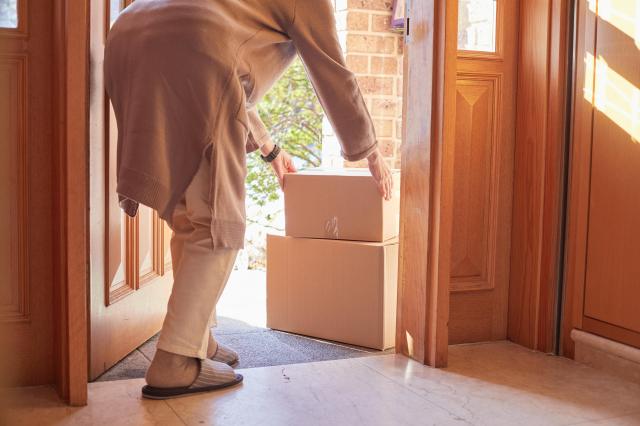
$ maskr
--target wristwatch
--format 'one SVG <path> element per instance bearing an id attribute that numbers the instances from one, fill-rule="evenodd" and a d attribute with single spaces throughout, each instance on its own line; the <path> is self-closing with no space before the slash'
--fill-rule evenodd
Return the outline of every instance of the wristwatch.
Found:
<path id="1" fill-rule="evenodd" d="M 280 147 L 276 144 L 271 152 L 266 156 L 261 155 L 262 160 L 268 163 L 270 163 L 277 158 L 277 157 L 281 151 Z"/>

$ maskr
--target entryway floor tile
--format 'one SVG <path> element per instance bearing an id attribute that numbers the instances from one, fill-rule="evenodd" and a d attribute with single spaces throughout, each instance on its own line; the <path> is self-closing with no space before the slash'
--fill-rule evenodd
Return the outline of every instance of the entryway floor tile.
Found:
<path id="1" fill-rule="evenodd" d="M 147 424 L 236 425 L 440 425 L 457 424 L 480 425 L 640 425 L 640 385 L 614 377 L 567 359 L 537 353 L 508 342 L 451 346 L 449 368 L 432 369 L 399 355 L 387 355 L 237 370 L 245 376 L 244 384 L 223 391 L 164 401 L 148 401 L 141 398 L 142 379 L 95 383 L 89 384 L 89 406 L 81 408 L 66 407 L 56 400 L 53 389 L 44 387 L 13 390 L 1 397 L 8 405 L 3 424 L 18 425 L 46 424 L 73 425 L 143 425 Z"/>

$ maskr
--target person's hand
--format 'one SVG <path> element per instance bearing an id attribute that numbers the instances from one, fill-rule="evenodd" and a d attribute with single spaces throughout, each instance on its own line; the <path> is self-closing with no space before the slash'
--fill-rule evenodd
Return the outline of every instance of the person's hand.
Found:
<path id="1" fill-rule="evenodd" d="M 381 195 L 385 200 L 389 200 L 392 198 L 393 186 L 393 178 L 390 170 L 378 149 L 367 157 L 369 169 Z"/>
<path id="2" fill-rule="evenodd" d="M 281 150 L 277 157 L 270 163 L 275 174 L 278 180 L 281 189 L 284 189 L 284 175 L 287 173 L 293 173 L 298 172 L 294 165 L 291 156 L 285 150 L 281 149 Z"/>

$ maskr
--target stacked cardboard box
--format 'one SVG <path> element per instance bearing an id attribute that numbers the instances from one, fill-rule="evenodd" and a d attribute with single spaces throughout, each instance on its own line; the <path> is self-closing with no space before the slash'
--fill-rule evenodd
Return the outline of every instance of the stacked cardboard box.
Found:
<path id="1" fill-rule="evenodd" d="M 392 200 L 386 201 L 381 198 L 368 171 L 358 169 L 325 171 L 315 169 L 285 176 L 285 204 L 286 236 L 269 235 L 267 241 L 267 324 L 270 328 L 377 349 L 386 349 L 394 346 L 397 283 L 399 197 L 397 189 Z M 399 189 L 399 173 L 394 173 L 395 183 Z"/>

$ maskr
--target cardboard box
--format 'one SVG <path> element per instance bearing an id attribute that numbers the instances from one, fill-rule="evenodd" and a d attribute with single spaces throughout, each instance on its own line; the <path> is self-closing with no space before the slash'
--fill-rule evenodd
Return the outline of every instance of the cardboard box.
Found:
<path id="1" fill-rule="evenodd" d="M 384 243 L 375 243 L 286 237 L 269 235 L 267 239 L 267 326 L 274 329 L 382 350 L 395 346 L 395 331 L 397 288 L 398 242 L 394 240 Z"/>
<path id="2" fill-rule="evenodd" d="M 301 238 L 321 238 L 347 240 L 381 242 L 397 237 L 399 230 L 399 200 L 400 172 L 394 172 L 394 194 L 392 200 L 386 201 L 381 197 L 369 171 L 365 169 L 328 170 L 311 169 L 297 173 L 285 175 L 284 185 L 285 205 L 286 235 Z"/>

